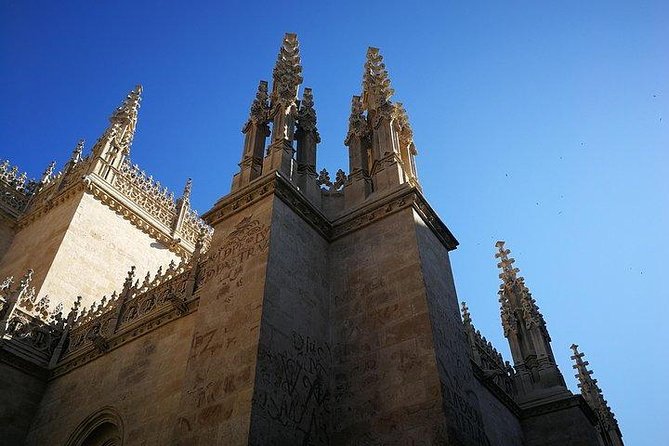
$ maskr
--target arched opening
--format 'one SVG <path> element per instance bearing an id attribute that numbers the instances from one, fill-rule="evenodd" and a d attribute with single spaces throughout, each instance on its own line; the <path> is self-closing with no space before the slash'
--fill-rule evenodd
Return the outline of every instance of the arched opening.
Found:
<path id="1" fill-rule="evenodd" d="M 117 411 L 110 407 L 106 407 L 94 413 L 83 420 L 70 436 L 66 444 L 68 446 L 123 446 L 123 423 L 121 418 Z"/>

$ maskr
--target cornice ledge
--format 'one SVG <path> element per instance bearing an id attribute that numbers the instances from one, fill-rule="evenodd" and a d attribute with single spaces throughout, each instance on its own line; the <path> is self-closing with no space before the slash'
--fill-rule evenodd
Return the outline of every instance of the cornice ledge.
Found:
<path id="1" fill-rule="evenodd" d="M 455 237 L 427 201 L 420 189 L 413 187 L 412 188 L 417 196 L 417 198 L 414 203 L 414 207 L 419 214 L 440 240 L 449 251 L 456 249 L 459 243 Z"/>
<path id="2" fill-rule="evenodd" d="M 75 196 L 79 192 L 85 190 L 85 185 L 80 181 L 67 187 L 63 190 L 58 192 L 55 196 L 47 198 L 43 201 L 35 208 L 30 210 L 18 219 L 18 226 L 20 230 L 28 226 L 47 213 L 65 203 Z"/>
<path id="3" fill-rule="evenodd" d="M 265 175 L 256 179 L 246 186 L 239 190 L 224 196 L 218 200 L 210 210 L 204 213 L 201 217 L 209 226 L 213 226 L 219 222 L 272 194 L 276 187 L 276 175 Z"/>
<path id="4" fill-rule="evenodd" d="M 47 369 L 30 360 L 24 358 L 13 351 L 8 350 L 6 342 L 0 342 L 0 362 L 24 372 L 29 375 L 44 381 L 48 380 L 49 373 Z"/>
<path id="5" fill-rule="evenodd" d="M 405 184 L 389 194 L 382 196 L 371 202 L 364 202 L 359 206 L 336 218 L 333 223 L 332 238 L 334 240 L 406 208 L 412 207 L 432 230 L 445 247 L 450 251 L 456 248 L 459 243 L 427 202 L 421 192 L 416 187 Z"/>
<path id="6" fill-rule="evenodd" d="M 584 399 L 579 393 L 555 400 L 523 408 L 521 414 L 523 419 L 539 416 L 558 411 L 574 407 L 577 407 L 581 409 L 592 424 L 596 424 L 597 420 L 595 415 L 592 410 Z"/>
<path id="7" fill-rule="evenodd" d="M 485 378 L 485 374 L 479 365 L 474 362 L 475 361 L 470 360 L 475 378 L 499 400 L 503 404 L 513 413 L 518 417 L 522 414 L 522 410 L 512 397 L 501 388 L 493 381 Z"/>
<path id="8" fill-rule="evenodd" d="M 332 225 L 326 216 L 317 208 L 288 180 L 276 171 L 276 195 L 295 212 L 299 215 L 327 240 L 331 240 Z"/>
<path id="9" fill-rule="evenodd" d="M 154 238 L 162 243 L 172 252 L 182 258 L 189 258 L 195 248 L 190 243 L 182 239 L 174 239 L 171 233 L 171 229 L 166 226 L 132 201 L 121 194 L 109 183 L 93 172 L 84 177 L 83 181 L 86 191 L 91 193 L 95 198 L 149 236 Z"/>

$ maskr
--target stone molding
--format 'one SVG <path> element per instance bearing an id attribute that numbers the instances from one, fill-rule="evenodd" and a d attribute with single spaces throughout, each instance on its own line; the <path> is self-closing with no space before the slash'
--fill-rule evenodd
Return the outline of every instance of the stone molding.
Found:
<path id="1" fill-rule="evenodd" d="M 179 310 L 167 307 L 120 330 L 107 340 L 107 349 L 103 351 L 98 350 L 93 344 L 87 346 L 71 356 L 65 358 L 49 373 L 49 380 L 59 377 L 120 347 L 125 344 L 151 332 L 156 329 L 190 314 L 197 310 L 199 303 L 199 296 L 195 296 L 192 300 L 186 302 L 187 310 L 183 313 Z"/>
<path id="2" fill-rule="evenodd" d="M 581 395 L 570 395 L 570 396 L 551 401 L 546 403 L 524 408 L 522 410 L 522 419 L 545 415 L 554 412 L 574 407 L 580 408 L 588 419 L 593 425 L 597 425 L 597 419 L 595 414 L 585 400 Z"/>
<path id="3" fill-rule="evenodd" d="M 445 247 L 450 251 L 457 247 L 458 242 L 425 199 L 419 189 L 404 183 L 392 192 L 377 197 L 371 196 L 362 204 L 331 220 L 305 197 L 293 184 L 277 171 L 273 171 L 252 182 L 245 187 L 222 198 L 206 213 L 202 217 L 211 227 L 273 193 L 290 207 L 327 240 L 331 242 L 361 228 L 404 209 L 411 207 L 416 211 Z"/>
<path id="4" fill-rule="evenodd" d="M 512 397 L 494 381 L 487 377 L 485 372 L 477 363 L 470 359 L 470 363 L 476 379 L 515 415 L 519 417 L 522 412 L 522 410 Z"/>
<path id="5" fill-rule="evenodd" d="M 172 237 L 172 229 L 165 224 L 146 211 L 132 200 L 120 193 L 117 189 L 94 173 L 92 173 L 84 177 L 85 190 L 102 203 L 146 234 L 160 242 L 171 251 L 183 258 L 189 258 L 194 248 L 195 244 L 189 241 L 178 238 Z"/>

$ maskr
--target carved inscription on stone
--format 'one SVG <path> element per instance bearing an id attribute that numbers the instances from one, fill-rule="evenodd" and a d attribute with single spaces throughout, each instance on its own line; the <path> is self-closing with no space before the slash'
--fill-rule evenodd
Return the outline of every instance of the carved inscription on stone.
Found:
<path id="1" fill-rule="evenodd" d="M 229 302 L 230 298 L 229 294 L 232 289 L 240 287 L 242 283 L 243 266 L 250 259 L 267 250 L 269 245 L 269 228 L 250 215 L 240 221 L 219 247 L 212 250 L 207 257 L 205 269 L 202 275 L 202 284 L 214 285 L 218 289 L 217 298 Z"/>
<path id="2" fill-rule="evenodd" d="M 331 348 L 327 342 L 321 343 L 309 337 L 293 331 L 291 346 L 286 350 L 275 352 L 261 347 L 259 361 L 256 402 L 266 416 L 295 432 L 295 438 L 301 441 L 294 444 L 322 445 L 329 444 L 330 433 L 328 428 L 330 413 L 330 378 Z"/>

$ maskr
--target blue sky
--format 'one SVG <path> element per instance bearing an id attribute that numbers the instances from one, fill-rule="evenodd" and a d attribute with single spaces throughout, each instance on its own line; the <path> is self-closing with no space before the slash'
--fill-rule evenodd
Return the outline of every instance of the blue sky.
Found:
<path id="1" fill-rule="evenodd" d="M 585 352 L 630 445 L 654 445 L 669 442 L 666 402 L 669 398 L 666 315 L 668 292 L 662 278 L 663 251 L 669 244 L 669 156 L 669 2 L 437 2 L 412 5 L 407 2 L 273 2 L 263 5 L 257 2 L 38 2 L 1 0 L 0 7 L 0 154 L 37 177 L 52 159 L 63 165 L 79 137 L 86 139 L 88 149 L 104 129 L 109 115 L 135 83 L 143 83 L 145 93 L 131 158 L 173 190 L 180 191 L 187 176 L 194 177 L 193 205 L 202 212 L 227 192 L 242 149 L 241 129 L 259 79 L 269 80 L 283 32 L 299 33 L 306 86 L 313 87 L 322 140 L 318 165 L 332 171 L 347 166 L 344 140 L 351 96 L 359 93 L 366 46 L 381 47 L 396 93 L 395 99 L 404 102 L 414 129 L 420 179 L 428 199 L 462 244 L 451 256 L 460 299 L 468 301 L 476 326 L 509 358 L 499 322 L 494 242 L 504 238 L 547 320 L 557 358 L 570 387 L 575 390 L 569 346 L 574 341 Z"/>

